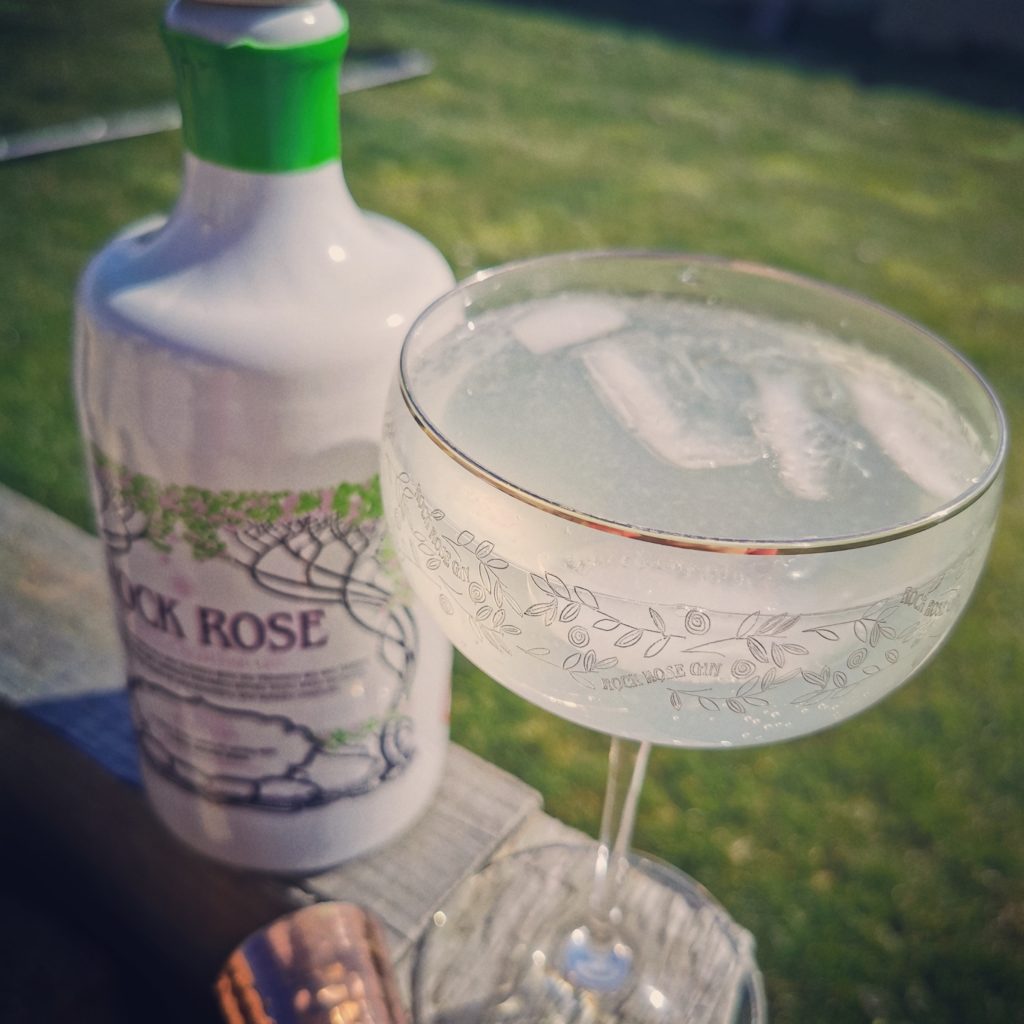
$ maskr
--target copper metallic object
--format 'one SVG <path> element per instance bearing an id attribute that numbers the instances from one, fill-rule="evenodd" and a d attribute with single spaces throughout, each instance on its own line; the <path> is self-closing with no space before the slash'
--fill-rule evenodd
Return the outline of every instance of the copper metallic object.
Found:
<path id="1" fill-rule="evenodd" d="M 288 914 L 246 938 L 228 959 L 215 985 L 220 1007 L 227 1024 L 409 1024 L 409 1019 L 400 998 L 381 925 L 367 910 L 350 903 L 324 902 Z"/>

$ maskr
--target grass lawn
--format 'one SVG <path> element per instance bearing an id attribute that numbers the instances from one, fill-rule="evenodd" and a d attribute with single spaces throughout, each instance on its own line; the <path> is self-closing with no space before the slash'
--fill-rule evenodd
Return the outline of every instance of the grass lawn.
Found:
<path id="1" fill-rule="evenodd" d="M 345 98 L 343 120 L 347 179 L 359 203 L 414 225 L 441 247 L 459 275 L 510 258 L 564 249 L 627 246 L 711 252 L 777 264 L 853 289 L 902 311 L 950 339 L 992 380 L 1003 400 L 1016 438 L 1024 429 L 1024 117 L 917 85 L 871 84 L 837 65 L 542 10 L 434 0 L 355 0 L 349 5 L 355 48 L 418 46 L 438 61 L 428 79 Z M 1020 1022 L 1024 1017 L 1024 691 L 1024 458 L 1011 452 L 1004 511 L 989 569 L 968 613 L 941 656 L 900 693 L 839 730 L 782 746 L 732 752 L 655 751 L 637 829 L 637 844 L 701 879 L 756 936 L 776 1024 Z M 85 526 L 90 519 L 70 396 L 69 325 L 74 282 L 89 253 L 126 222 L 171 205 L 179 183 L 180 138 L 173 133 L 0 166 L 0 480 Z M 0 95 L 0 130 L 9 131 L 165 99 L 172 94 L 171 74 L 155 32 L 160 0 L 2 0 L 0 46 L 7 85 Z M 598 815 L 606 742 L 535 711 L 460 661 L 455 682 L 453 737 L 543 790 L 550 813 L 592 831 Z"/>

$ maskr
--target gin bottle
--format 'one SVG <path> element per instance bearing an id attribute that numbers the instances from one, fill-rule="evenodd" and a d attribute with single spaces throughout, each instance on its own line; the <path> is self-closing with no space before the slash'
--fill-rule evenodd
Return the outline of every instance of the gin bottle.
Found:
<path id="1" fill-rule="evenodd" d="M 78 287 L 75 330 L 76 394 L 101 538 L 104 542 L 146 792 L 157 815 L 180 839 L 213 858 L 238 866 L 278 872 L 310 872 L 365 853 L 401 833 L 423 813 L 440 780 L 446 744 L 451 651 L 404 588 L 384 536 L 377 478 L 378 439 L 387 388 L 403 333 L 418 312 L 453 282 L 450 270 L 435 248 L 407 227 L 358 209 L 346 187 L 340 160 L 338 74 L 348 35 L 347 17 L 331 0 L 255 5 L 176 0 L 166 10 L 162 31 L 176 72 L 186 153 L 181 194 L 170 216 L 131 226 L 91 259 Z"/>

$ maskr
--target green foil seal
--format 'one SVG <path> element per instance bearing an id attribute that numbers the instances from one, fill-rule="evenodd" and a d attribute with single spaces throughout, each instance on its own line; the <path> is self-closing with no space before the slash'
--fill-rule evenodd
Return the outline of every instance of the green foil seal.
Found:
<path id="1" fill-rule="evenodd" d="M 246 40 L 223 45 L 163 27 L 162 34 L 175 66 L 185 148 L 201 159 L 238 170 L 261 173 L 276 173 L 312 168 L 340 158 L 339 87 L 340 66 L 349 37 L 347 19 L 344 30 L 337 35 L 309 43 L 274 46 Z"/>

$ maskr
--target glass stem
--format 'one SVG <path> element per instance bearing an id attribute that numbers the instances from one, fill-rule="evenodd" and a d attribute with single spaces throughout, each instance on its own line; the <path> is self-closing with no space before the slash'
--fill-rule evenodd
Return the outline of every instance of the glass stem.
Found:
<path id="1" fill-rule="evenodd" d="M 599 836 L 594 878 L 590 901 L 590 928 L 595 941 L 613 942 L 620 916 L 617 906 L 620 884 L 627 868 L 639 799 L 645 777 L 651 746 L 648 742 L 641 743 L 616 737 L 611 741 L 607 782 Z"/>

